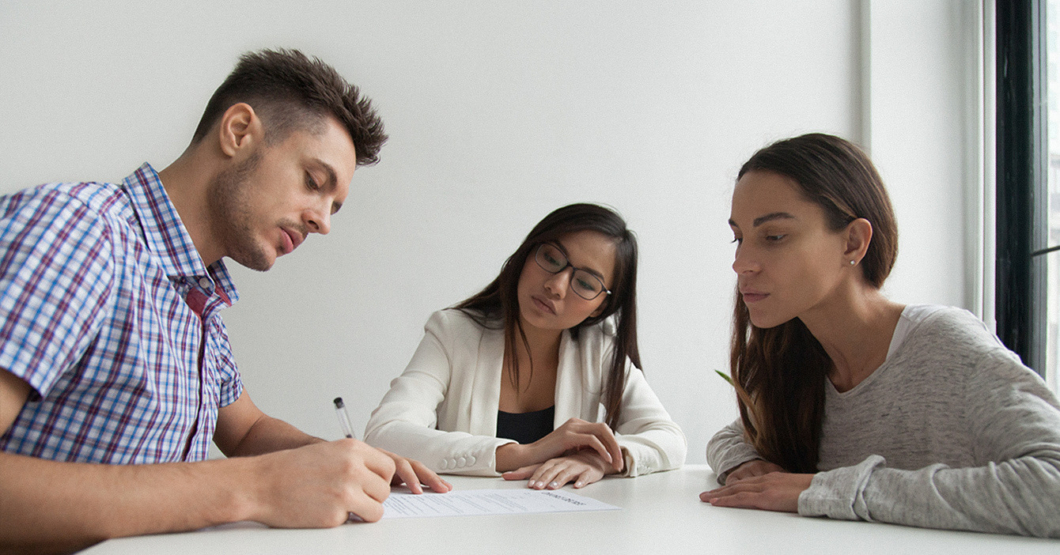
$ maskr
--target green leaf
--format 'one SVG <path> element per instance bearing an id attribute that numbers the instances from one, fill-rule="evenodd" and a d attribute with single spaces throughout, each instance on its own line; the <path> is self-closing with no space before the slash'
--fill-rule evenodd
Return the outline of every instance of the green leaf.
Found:
<path id="1" fill-rule="evenodd" d="M 718 370 L 714 371 L 723 379 L 731 385 L 734 386 L 733 382 L 730 376 Z"/>

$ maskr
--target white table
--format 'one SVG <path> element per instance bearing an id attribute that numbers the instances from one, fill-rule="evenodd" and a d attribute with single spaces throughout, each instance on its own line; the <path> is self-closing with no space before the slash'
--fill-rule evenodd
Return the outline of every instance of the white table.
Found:
<path id="1" fill-rule="evenodd" d="M 623 508 L 618 511 L 497 516 L 388 519 L 373 524 L 353 523 L 326 530 L 274 530 L 252 523 L 240 523 L 188 533 L 150 536 L 111 540 L 84 551 L 90 555 L 138 554 L 212 554 L 235 553 L 274 554 L 387 554 L 412 553 L 463 554 L 577 553 L 582 554 L 623 554 L 742 553 L 769 554 L 789 553 L 861 555 L 878 553 L 957 554 L 1060 554 L 1060 541 L 963 532 L 929 530 L 875 523 L 837 521 L 761 511 L 715 508 L 698 500 L 698 494 L 714 485 L 714 475 L 706 465 L 694 465 L 675 471 L 631 479 L 613 478 L 586 487 L 577 492 Z M 499 479 L 448 476 L 457 489 L 476 489 L 525 487 L 525 482 L 505 482 Z"/>

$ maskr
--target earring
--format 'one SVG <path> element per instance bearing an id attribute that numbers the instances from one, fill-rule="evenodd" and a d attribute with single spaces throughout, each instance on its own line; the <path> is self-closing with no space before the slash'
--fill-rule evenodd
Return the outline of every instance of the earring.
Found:
<path id="1" fill-rule="evenodd" d="M 852 260 L 854 259 L 850 260 L 850 265 L 852 266 L 856 265 L 856 260 Z"/>

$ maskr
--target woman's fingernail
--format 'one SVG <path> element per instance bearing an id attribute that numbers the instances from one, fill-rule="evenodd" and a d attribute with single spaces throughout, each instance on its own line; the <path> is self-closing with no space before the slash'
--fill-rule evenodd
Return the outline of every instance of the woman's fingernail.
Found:
<path id="1" fill-rule="evenodd" d="M 558 482 L 554 481 L 553 481 L 551 482 L 550 482 L 549 486 L 551 489 L 555 489 L 559 487 L 559 486 Z"/>

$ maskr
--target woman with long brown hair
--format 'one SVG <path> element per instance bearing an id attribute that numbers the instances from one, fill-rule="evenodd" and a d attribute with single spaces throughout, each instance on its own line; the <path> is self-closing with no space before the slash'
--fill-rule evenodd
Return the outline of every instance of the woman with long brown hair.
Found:
<path id="1" fill-rule="evenodd" d="M 1060 528 L 1060 406 L 1043 381 L 1000 343 L 981 321 L 967 311 L 943 306 L 897 304 L 879 292 L 897 257 L 897 226 L 886 190 L 870 159 L 852 143 L 830 135 L 810 134 L 778 142 L 757 152 L 740 170 L 729 220 L 737 245 L 733 268 L 738 277 L 730 362 L 741 418 L 714 436 L 706 453 L 722 487 L 701 494 L 701 499 L 717 506 L 758 508 L 845 519 L 872 520 L 919 526 L 1058 537 Z"/>
<path id="2" fill-rule="evenodd" d="M 503 266 L 500 275 L 482 291 L 452 308 L 434 313 L 425 327 L 425 336 L 404 373 L 396 379 L 367 424 L 366 443 L 416 458 L 437 472 L 473 475 L 502 475 L 508 480 L 528 480 L 528 488 L 555 489 L 571 482 L 578 488 L 615 473 L 631 476 L 680 467 L 686 454 L 686 440 L 648 385 L 641 370 L 636 331 L 636 287 L 637 243 L 622 218 L 607 208 L 591 204 L 574 204 L 557 209 L 538 223 Z"/>

